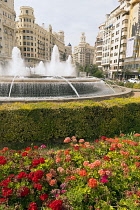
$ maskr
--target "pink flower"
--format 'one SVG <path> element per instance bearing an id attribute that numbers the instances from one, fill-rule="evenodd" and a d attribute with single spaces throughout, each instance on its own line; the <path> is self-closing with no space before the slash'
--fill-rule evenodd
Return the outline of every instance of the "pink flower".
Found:
<path id="1" fill-rule="evenodd" d="M 89 165 L 89 161 L 84 161 L 83 164 L 83 166 L 88 166 Z"/>
<path id="2" fill-rule="evenodd" d="M 93 169 L 95 167 L 94 163 L 90 163 L 88 166 L 91 168 L 89 169 Z"/>
<path id="3" fill-rule="evenodd" d="M 70 137 L 66 137 L 64 140 L 64 143 L 70 143 L 71 141 Z"/>
<path id="4" fill-rule="evenodd" d="M 80 139 L 79 142 L 80 143 L 84 143 L 85 140 L 84 139 Z"/>
<path id="5" fill-rule="evenodd" d="M 41 145 L 40 147 L 42 148 L 46 148 L 46 145 Z"/>
<path id="6" fill-rule="evenodd" d="M 100 166 L 101 165 L 101 161 L 100 160 L 96 160 L 94 163 L 95 166 Z"/>
<path id="7" fill-rule="evenodd" d="M 62 193 L 62 194 L 66 192 L 68 190 L 63 190 L 59 192 Z"/>
<path id="8" fill-rule="evenodd" d="M 100 169 L 99 171 L 98 169 L 98 172 L 100 175 L 101 176 L 105 174 L 105 170 L 104 169 Z"/>
<path id="9" fill-rule="evenodd" d="M 108 180 L 104 178 L 103 178 L 99 181 L 102 183 L 108 183 Z"/>
<path id="10" fill-rule="evenodd" d="M 63 173 L 65 171 L 62 167 L 58 167 L 57 170 L 58 172 Z"/>

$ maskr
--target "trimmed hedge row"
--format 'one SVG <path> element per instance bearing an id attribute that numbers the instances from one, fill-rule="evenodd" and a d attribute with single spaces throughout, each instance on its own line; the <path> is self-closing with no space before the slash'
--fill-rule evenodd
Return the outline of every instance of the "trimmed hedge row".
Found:
<path id="1" fill-rule="evenodd" d="M 103 135 L 112 137 L 119 134 L 121 132 L 125 133 L 136 132 L 140 133 L 140 98 L 128 98 L 126 99 L 115 99 L 106 101 L 98 102 L 88 101 L 78 102 L 56 103 L 49 103 L 45 102 L 24 104 L 24 103 L 5 104 L 0 106 L 0 142 L 33 142 L 37 141 L 45 143 L 49 140 L 56 140 L 60 138 L 64 138 L 67 136 L 71 136 L 75 135 L 79 138 L 84 138 L 88 140 L 92 139 L 97 138 Z"/>

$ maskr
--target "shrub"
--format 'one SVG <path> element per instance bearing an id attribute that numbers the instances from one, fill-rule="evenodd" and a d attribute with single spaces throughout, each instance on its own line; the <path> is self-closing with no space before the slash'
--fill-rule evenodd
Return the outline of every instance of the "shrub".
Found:
<path id="1" fill-rule="evenodd" d="M 140 83 L 134 83 L 133 88 L 138 89 L 140 89 Z"/>
<path id="2" fill-rule="evenodd" d="M 19 142 L 48 142 L 52 141 L 55 142 L 65 136 L 71 136 L 75 135 L 79 138 L 83 138 L 88 139 L 97 138 L 102 135 L 111 136 L 117 135 L 121 132 L 140 132 L 140 98 L 131 98 L 129 99 L 115 99 L 106 101 L 98 102 L 86 101 L 79 103 L 80 102 L 57 103 L 49 103 L 25 104 L 19 103 L 8 105 L 0 105 L 0 133 L 1 137 L 0 142 L 4 142 L 7 143 L 7 141 L 14 143 Z"/>

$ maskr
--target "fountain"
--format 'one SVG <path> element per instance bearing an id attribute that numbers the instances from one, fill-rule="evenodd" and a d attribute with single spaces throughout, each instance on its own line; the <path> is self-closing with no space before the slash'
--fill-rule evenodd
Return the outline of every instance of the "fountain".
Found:
<path id="1" fill-rule="evenodd" d="M 73 65 L 72 66 L 71 56 L 69 56 L 67 61 L 63 62 L 60 62 L 58 47 L 55 45 L 53 49 L 51 60 L 50 62 L 44 64 L 42 61 L 34 68 L 25 67 L 24 62 L 21 56 L 20 50 L 16 47 L 13 48 L 12 55 L 12 59 L 9 64 L 6 68 L 0 68 L 0 101 L 8 102 L 15 101 L 34 101 L 55 100 L 59 101 L 88 99 L 107 95 L 111 96 L 116 94 L 114 89 L 105 84 L 105 82 L 99 79 L 94 77 L 84 78 L 78 78 L 76 71 Z"/>

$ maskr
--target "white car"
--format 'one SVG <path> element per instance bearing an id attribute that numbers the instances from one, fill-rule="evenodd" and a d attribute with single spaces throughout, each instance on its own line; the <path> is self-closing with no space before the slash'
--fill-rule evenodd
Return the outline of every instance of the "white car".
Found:
<path id="1" fill-rule="evenodd" d="M 133 83 L 140 83 L 140 80 L 134 78 L 130 78 L 129 80 L 128 78 L 128 82 Z"/>

